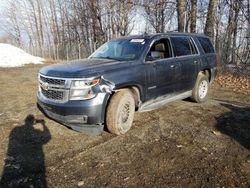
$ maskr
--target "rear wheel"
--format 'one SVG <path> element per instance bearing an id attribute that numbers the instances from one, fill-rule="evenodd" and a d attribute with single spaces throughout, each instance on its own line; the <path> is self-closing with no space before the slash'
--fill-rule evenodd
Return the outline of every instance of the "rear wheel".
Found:
<path id="1" fill-rule="evenodd" d="M 192 100 L 198 103 L 205 102 L 207 100 L 209 87 L 209 82 L 208 78 L 205 74 L 201 73 L 200 72 L 197 78 L 195 86 L 192 91 Z"/>
<path id="2" fill-rule="evenodd" d="M 126 89 L 124 89 L 114 94 L 111 99 L 107 109 L 106 118 L 106 122 L 108 130 L 112 133 L 117 135 L 121 135 L 124 134 L 131 128 L 134 116 L 135 110 L 135 102 L 132 94 L 130 90 Z"/>

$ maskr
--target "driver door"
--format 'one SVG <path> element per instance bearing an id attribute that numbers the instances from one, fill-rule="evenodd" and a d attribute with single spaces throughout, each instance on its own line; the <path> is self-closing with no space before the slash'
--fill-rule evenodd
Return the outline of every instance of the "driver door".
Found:
<path id="1" fill-rule="evenodd" d="M 178 62 L 175 62 L 174 58 L 172 58 L 172 52 L 169 40 L 168 38 L 162 38 L 159 40 L 155 41 L 148 53 L 147 55 L 145 65 L 146 63 L 147 93 L 147 99 L 153 99 L 158 97 L 161 96 L 173 93 L 175 90 L 176 82 L 176 78 L 178 74 L 180 71 L 180 67 Z"/>

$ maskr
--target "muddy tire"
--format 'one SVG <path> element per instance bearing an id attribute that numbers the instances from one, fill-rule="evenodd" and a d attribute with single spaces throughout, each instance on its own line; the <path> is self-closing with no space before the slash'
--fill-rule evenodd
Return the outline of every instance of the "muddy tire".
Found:
<path id="1" fill-rule="evenodd" d="M 208 97 L 209 83 L 208 77 L 204 74 L 203 73 L 199 73 L 199 74 L 196 81 L 195 85 L 192 91 L 192 95 L 191 99 L 196 102 L 199 103 L 205 102 L 206 101 Z"/>
<path id="2" fill-rule="evenodd" d="M 134 116 L 135 110 L 135 101 L 132 94 L 129 90 L 125 89 L 118 92 L 113 95 L 107 108 L 106 118 L 106 122 L 108 130 L 112 133 L 118 135 L 122 135 L 124 134 L 131 128 Z"/>

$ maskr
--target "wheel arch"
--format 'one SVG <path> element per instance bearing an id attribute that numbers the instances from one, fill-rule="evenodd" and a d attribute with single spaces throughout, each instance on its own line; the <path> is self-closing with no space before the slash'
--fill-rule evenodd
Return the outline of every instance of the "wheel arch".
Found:
<path id="1" fill-rule="evenodd" d="M 135 85 L 127 85 L 129 86 L 125 86 L 114 90 L 114 94 L 116 92 L 118 92 L 122 90 L 129 90 L 132 94 L 135 101 L 135 105 L 137 109 L 140 105 L 141 103 L 141 90 L 139 86 Z M 113 96 L 109 97 L 112 98 L 112 97 Z"/>
<path id="2" fill-rule="evenodd" d="M 209 68 L 204 68 L 204 69 L 200 71 L 198 75 L 201 74 L 203 74 L 207 76 L 210 83 L 212 78 L 211 75 L 211 69 Z"/>

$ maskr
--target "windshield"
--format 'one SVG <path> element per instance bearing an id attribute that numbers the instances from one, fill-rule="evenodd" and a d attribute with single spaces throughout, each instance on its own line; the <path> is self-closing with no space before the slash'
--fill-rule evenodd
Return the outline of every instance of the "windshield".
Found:
<path id="1" fill-rule="evenodd" d="M 117 40 L 108 42 L 103 45 L 94 52 L 89 58 L 100 58 L 113 59 L 122 61 L 127 60 L 133 60 L 137 59 L 140 55 L 144 46 L 145 42 L 145 40 L 143 39 L 124 39 L 122 40 Z"/>

